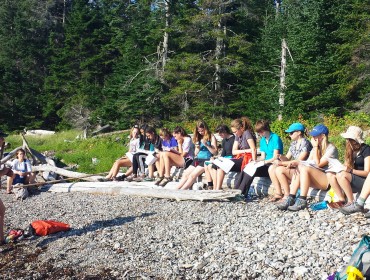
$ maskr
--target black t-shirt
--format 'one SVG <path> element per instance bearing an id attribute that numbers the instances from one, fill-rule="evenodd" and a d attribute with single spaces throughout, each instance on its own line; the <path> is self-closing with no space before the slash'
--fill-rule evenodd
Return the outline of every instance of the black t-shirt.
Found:
<path id="1" fill-rule="evenodd" d="M 369 146 L 365 144 L 361 147 L 359 154 L 355 157 L 354 164 L 354 169 L 359 170 L 364 170 L 364 161 L 366 157 L 370 156 L 370 146 Z"/>
<path id="2" fill-rule="evenodd" d="M 232 136 L 226 139 L 226 138 L 222 140 L 222 151 L 221 156 L 223 157 L 228 156 L 232 156 L 232 150 L 235 139 L 235 137 L 233 134 Z"/>

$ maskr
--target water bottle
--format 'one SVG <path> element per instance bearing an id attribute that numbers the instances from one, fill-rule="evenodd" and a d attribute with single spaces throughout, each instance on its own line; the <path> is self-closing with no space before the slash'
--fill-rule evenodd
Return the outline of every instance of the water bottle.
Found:
<path id="1" fill-rule="evenodd" d="M 327 206 L 328 202 L 326 201 L 320 201 L 322 202 L 318 202 L 311 205 L 310 208 L 315 211 L 326 209 L 328 208 L 328 204 Z"/>

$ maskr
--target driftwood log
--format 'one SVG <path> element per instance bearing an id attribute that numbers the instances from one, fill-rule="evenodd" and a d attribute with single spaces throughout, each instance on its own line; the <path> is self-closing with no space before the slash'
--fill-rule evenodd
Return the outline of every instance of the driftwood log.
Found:
<path id="1" fill-rule="evenodd" d="M 95 183 L 83 182 L 76 182 L 74 183 L 63 183 L 55 184 L 49 188 L 49 191 L 54 192 L 82 192 L 96 194 L 123 195 L 127 195 L 143 197 L 160 198 L 169 199 L 178 201 L 187 200 L 207 201 L 216 200 L 225 200 L 233 198 L 241 194 L 240 190 L 217 191 L 201 190 L 178 190 L 156 187 L 152 187 L 153 183 L 145 182 L 138 183 L 128 182 L 99 182 Z"/>
<path id="2" fill-rule="evenodd" d="M 59 175 L 67 177 L 71 179 L 73 178 L 77 179 L 81 179 L 87 181 L 94 182 L 98 182 L 98 178 L 99 179 L 103 177 L 101 175 L 82 173 L 76 172 L 53 166 L 47 164 L 43 164 L 43 165 L 32 166 L 32 171 L 35 172 L 41 172 L 39 171 L 46 172 L 53 172 L 59 174 Z"/>

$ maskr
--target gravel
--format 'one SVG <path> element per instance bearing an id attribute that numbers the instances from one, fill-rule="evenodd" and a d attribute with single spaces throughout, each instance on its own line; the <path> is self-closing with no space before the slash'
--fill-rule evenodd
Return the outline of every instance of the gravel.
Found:
<path id="1" fill-rule="evenodd" d="M 6 194 L 2 189 L 0 195 L 6 207 L 6 230 L 17 228 L 26 228 L 33 220 L 46 219 L 56 220 L 70 224 L 72 230 L 43 237 L 35 237 L 0 247 L 0 273 L 3 279 L 92 279 L 242 279 L 324 279 L 347 263 L 354 249 L 364 234 L 370 234 L 369 221 L 360 214 L 345 216 L 338 211 L 329 209 L 315 212 L 308 210 L 293 213 L 276 210 L 274 205 L 264 200 L 246 203 L 238 202 L 199 202 L 187 201 L 177 202 L 168 200 L 123 196 L 93 195 L 82 193 L 56 193 L 42 192 L 23 201 L 14 201 L 14 196 Z"/>

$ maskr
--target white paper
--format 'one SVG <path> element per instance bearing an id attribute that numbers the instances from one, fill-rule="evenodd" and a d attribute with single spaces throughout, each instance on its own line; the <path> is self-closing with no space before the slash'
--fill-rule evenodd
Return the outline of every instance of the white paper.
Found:
<path id="1" fill-rule="evenodd" d="M 252 161 L 248 163 L 243 170 L 244 172 L 250 176 L 254 176 L 255 173 L 257 169 L 258 168 L 264 165 L 264 161 Z"/>
<path id="2" fill-rule="evenodd" d="M 220 157 L 213 161 L 213 165 L 214 164 L 220 168 L 226 173 L 228 173 L 235 163 L 231 160 L 226 158 Z"/>
<path id="3" fill-rule="evenodd" d="M 312 160 L 309 160 L 305 161 L 300 161 L 300 164 L 311 167 L 318 169 L 322 171 L 324 171 L 324 169 L 319 167 L 316 163 L 316 162 Z"/>
<path id="4" fill-rule="evenodd" d="M 148 156 L 147 156 L 145 161 L 146 165 L 149 165 L 147 166 L 154 164 L 156 162 L 157 158 L 152 154 L 148 154 Z"/>
<path id="5" fill-rule="evenodd" d="M 330 172 L 339 173 L 345 170 L 346 170 L 346 168 L 338 159 L 332 158 L 327 158 L 329 167 L 325 172 Z"/>

